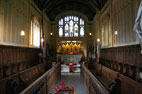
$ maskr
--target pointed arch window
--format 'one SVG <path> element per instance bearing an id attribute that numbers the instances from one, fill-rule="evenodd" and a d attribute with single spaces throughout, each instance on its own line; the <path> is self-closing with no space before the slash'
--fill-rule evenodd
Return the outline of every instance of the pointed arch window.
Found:
<path id="1" fill-rule="evenodd" d="M 31 19 L 31 26 L 30 39 L 30 45 L 34 47 L 40 47 L 40 25 L 38 19 L 36 17 L 33 17 L 32 21 Z"/>
<path id="2" fill-rule="evenodd" d="M 67 23 L 65 26 L 65 37 L 68 37 L 69 35 L 69 25 Z"/>
<path id="3" fill-rule="evenodd" d="M 59 30 L 59 36 L 62 37 L 63 35 L 63 28 L 60 27 Z"/>
<path id="4" fill-rule="evenodd" d="M 64 16 L 63 18 L 59 19 L 58 24 L 58 31 L 59 37 L 84 37 L 85 33 L 85 22 L 82 18 L 75 16 Z"/>

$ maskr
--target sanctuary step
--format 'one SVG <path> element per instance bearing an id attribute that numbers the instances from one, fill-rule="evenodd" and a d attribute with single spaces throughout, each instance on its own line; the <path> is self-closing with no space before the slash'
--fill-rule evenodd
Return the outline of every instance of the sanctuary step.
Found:
<path id="1" fill-rule="evenodd" d="M 68 68 L 70 67 L 65 64 L 61 64 L 61 72 L 66 72 L 66 73 L 71 71 L 69 71 L 70 69 Z M 73 68 L 73 72 L 75 73 L 79 73 L 80 71 L 80 64 L 79 64 L 72 66 Z"/>

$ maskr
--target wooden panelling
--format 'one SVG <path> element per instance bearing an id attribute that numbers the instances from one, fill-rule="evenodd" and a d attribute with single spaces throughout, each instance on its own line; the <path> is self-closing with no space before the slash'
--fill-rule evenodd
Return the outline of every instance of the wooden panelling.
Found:
<path id="1" fill-rule="evenodd" d="M 100 64 L 115 71 L 120 73 L 125 76 L 126 76 L 131 79 L 136 81 L 140 82 L 139 79 L 140 81 L 139 73 L 141 72 L 142 64 L 142 55 L 140 51 L 141 51 L 140 45 L 132 45 L 130 46 L 121 47 L 117 47 L 109 48 L 101 49 L 100 59 L 99 60 L 99 64 Z"/>
<path id="2" fill-rule="evenodd" d="M 8 46 L 0 45 L 0 71 L 1 69 L 0 73 L 1 71 L 0 75 L 0 79 L 1 79 L 8 76 L 13 74 L 19 71 L 21 71 L 30 67 L 39 63 L 38 55 L 40 51 L 39 49 L 35 49 L 31 48 L 20 47 Z"/>
<path id="3" fill-rule="evenodd" d="M 45 67 L 45 64 L 39 64 L 39 65 L 32 67 L 21 72 L 15 73 L 17 74 L 12 75 L 9 77 L 5 78 L 1 80 L 0 81 L 0 94 L 5 94 L 5 93 L 7 89 L 4 87 L 6 87 L 6 83 L 9 78 L 11 78 L 17 81 L 18 85 L 17 92 L 20 92 L 21 91 L 29 85 L 39 77 L 46 71 L 44 67 Z"/>
<path id="4" fill-rule="evenodd" d="M 45 73 L 39 78 L 30 85 L 19 94 L 49 94 L 49 90 L 53 84 L 54 82 L 55 84 L 55 82 L 60 75 L 60 70 L 61 72 L 60 68 L 60 64 L 57 64 Z"/>
<path id="5" fill-rule="evenodd" d="M 140 45 L 133 45 L 129 46 L 117 47 L 107 48 L 101 49 L 100 54 L 100 58 L 103 59 L 116 62 L 121 62 L 125 64 L 134 65 L 141 67 L 142 67 L 142 58 L 141 49 Z"/>
<path id="6" fill-rule="evenodd" d="M 122 74 L 120 74 L 118 73 L 120 72 L 117 72 L 102 65 L 99 64 L 95 65 L 102 68 L 97 68 L 97 71 L 99 71 L 100 75 L 106 77 L 109 82 L 112 82 L 114 79 L 114 77 L 115 79 L 118 74 L 119 74 L 119 78 L 121 80 L 122 90 L 122 94 L 141 94 L 142 93 L 142 89 L 140 88 L 142 88 L 142 84 L 135 81 L 130 78 L 129 78 Z"/>
<path id="7" fill-rule="evenodd" d="M 87 66 L 82 65 L 81 70 L 82 70 L 82 74 L 87 87 L 89 92 L 89 94 L 108 94 L 108 92 L 104 86 L 100 83 L 98 79 L 97 80 L 95 76 L 93 76 L 93 74 L 85 67 Z"/>

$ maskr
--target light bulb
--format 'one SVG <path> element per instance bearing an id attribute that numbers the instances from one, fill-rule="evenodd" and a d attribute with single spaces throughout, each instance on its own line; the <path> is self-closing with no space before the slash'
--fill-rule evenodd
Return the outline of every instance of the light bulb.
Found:
<path id="1" fill-rule="evenodd" d="M 70 43 L 72 41 L 67 41 L 67 43 Z"/>
<path id="2" fill-rule="evenodd" d="M 115 34 L 116 35 L 118 35 L 118 31 L 116 29 Z"/>
<path id="3" fill-rule="evenodd" d="M 93 33 L 89 33 L 90 37 L 92 34 Z"/>
<path id="4" fill-rule="evenodd" d="M 100 39 L 98 37 L 97 42 L 100 42 Z"/>
<path id="5" fill-rule="evenodd" d="M 78 41 L 73 41 L 71 42 L 76 43 Z"/>
<path id="6" fill-rule="evenodd" d="M 53 34 L 51 31 L 50 35 L 52 36 Z"/>
<path id="7" fill-rule="evenodd" d="M 41 42 L 44 42 L 44 39 L 42 37 Z"/>
<path id="8" fill-rule="evenodd" d="M 25 35 L 24 29 L 23 31 L 22 29 L 20 35 L 23 36 Z"/>

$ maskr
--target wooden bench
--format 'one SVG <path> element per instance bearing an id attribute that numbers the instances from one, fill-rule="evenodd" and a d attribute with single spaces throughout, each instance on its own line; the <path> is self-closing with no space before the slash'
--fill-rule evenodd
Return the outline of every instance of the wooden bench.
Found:
<path id="1" fill-rule="evenodd" d="M 140 88 L 142 88 L 142 84 L 137 82 L 137 81 L 134 80 L 122 74 L 120 74 L 120 73 L 106 67 L 99 64 L 97 65 L 102 66 L 101 70 L 97 70 L 100 71 L 101 71 L 101 75 L 105 77 L 106 77 L 106 78 L 110 83 L 113 79 L 114 81 L 114 79 L 117 75 L 118 73 L 119 75 L 119 77 L 122 83 L 122 94 L 141 94 L 142 93 L 142 89 Z M 132 73 L 132 75 L 136 75 L 134 74 Z M 133 71 L 133 66 L 132 69 Z"/>
<path id="2" fill-rule="evenodd" d="M 39 66 L 36 66 L 27 70 L 20 73 L 20 78 L 24 83 L 25 87 L 32 83 L 34 81 L 42 74 L 46 71 L 42 69 L 41 66 L 42 65 L 37 65 Z"/>
<path id="3" fill-rule="evenodd" d="M 0 94 L 5 94 L 6 89 L 5 91 L 6 83 L 8 78 L 11 78 L 17 81 L 19 85 L 17 89 L 19 90 L 16 92 L 19 92 L 25 88 L 33 82 L 45 72 L 44 68 L 42 68 L 46 65 L 44 64 L 39 64 L 39 65 L 32 67 L 21 72 L 17 73 L 13 75 L 0 80 Z"/>

